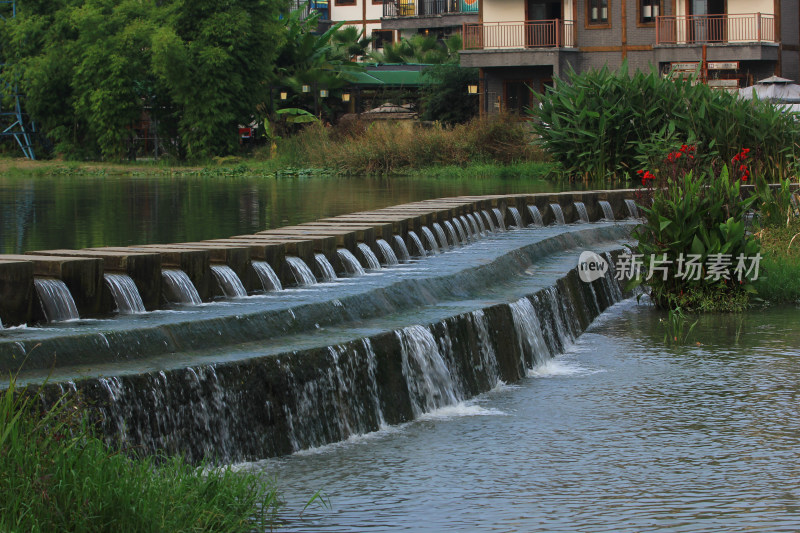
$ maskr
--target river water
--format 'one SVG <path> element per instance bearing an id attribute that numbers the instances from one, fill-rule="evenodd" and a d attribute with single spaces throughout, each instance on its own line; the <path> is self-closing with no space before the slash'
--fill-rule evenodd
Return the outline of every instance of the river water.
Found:
<path id="1" fill-rule="evenodd" d="M 689 346 L 665 347 L 659 313 L 630 299 L 610 308 L 566 353 L 537 368 L 521 384 L 503 385 L 472 401 L 430 413 L 418 421 L 288 457 L 241 465 L 277 479 L 287 504 L 282 514 L 286 531 L 582 531 L 797 531 L 800 527 L 800 419 L 798 413 L 800 337 L 796 308 L 782 308 L 740 316 L 711 316 L 698 323 Z M 304 504 L 319 489 L 329 501 L 329 508 L 315 503 L 303 511 Z"/>
<path id="2" fill-rule="evenodd" d="M 214 178 L 191 176 L 172 177 L 154 176 L 32 176 L 9 173 L 0 176 L 0 253 L 19 253 L 34 250 L 183 242 L 230 237 L 342 214 L 433 198 L 463 195 L 530 193 L 557 191 L 569 186 L 539 179 L 442 179 L 399 177 L 339 177 L 281 178 L 255 176 Z"/>

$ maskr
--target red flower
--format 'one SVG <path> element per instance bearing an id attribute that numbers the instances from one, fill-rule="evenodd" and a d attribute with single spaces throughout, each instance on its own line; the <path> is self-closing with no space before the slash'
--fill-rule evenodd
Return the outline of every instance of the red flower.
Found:
<path id="1" fill-rule="evenodd" d="M 739 168 L 740 171 L 745 172 L 747 171 L 747 166 L 744 164 L 742 164 Z"/>
<path id="2" fill-rule="evenodd" d="M 638 176 L 639 175 L 642 175 L 644 172 L 644 170 L 641 170 L 641 169 L 637 171 Z"/>
<path id="3" fill-rule="evenodd" d="M 749 148 L 746 148 L 742 150 L 742 153 L 746 155 L 747 154 L 751 151 L 750 150 Z"/>
<path id="4" fill-rule="evenodd" d="M 732 158 L 732 162 L 738 162 L 740 159 L 740 155 L 738 154 Z"/>
<path id="5" fill-rule="evenodd" d="M 675 154 L 675 157 L 676 159 L 681 157 L 684 154 L 681 152 L 679 152 Z"/>
<path id="6" fill-rule="evenodd" d="M 681 147 L 680 151 L 682 152 L 686 152 L 687 151 L 689 147 L 687 145 L 683 144 Z"/>

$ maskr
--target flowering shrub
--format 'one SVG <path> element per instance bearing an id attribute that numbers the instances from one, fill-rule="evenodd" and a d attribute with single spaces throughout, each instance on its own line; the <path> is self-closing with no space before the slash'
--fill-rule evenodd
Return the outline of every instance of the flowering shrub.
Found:
<path id="1" fill-rule="evenodd" d="M 693 169 L 695 147 L 683 144 L 680 150 L 670 152 L 663 167 L 655 172 L 639 171 L 644 187 L 638 202 L 646 220 L 632 233 L 638 242 L 631 250 L 642 257 L 643 265 L 638 281 L 645 286 L 654 304 L 661 308 L 695 310 L 739 310 L 746 304 L 748 292 L 754 292 L 748 277 L 732 275 L 733 264 L 720 265 L 721 258 L 726 257 L 735 264 L 741 264 L 755 257 L 759 251 L 759 242 L 745 231 L 744 216 L 756 199 L 755 194 L 745 199 L 740 193 L 740 186 L 749 176 L 746 163 L 747 152 L 737 154 L 739 166 L 732 175 L 725 166 L 718 172 L 704 174 Z M 687 257 L 694 257 L 700 271 L 695 279 L 680 275 Z"/>

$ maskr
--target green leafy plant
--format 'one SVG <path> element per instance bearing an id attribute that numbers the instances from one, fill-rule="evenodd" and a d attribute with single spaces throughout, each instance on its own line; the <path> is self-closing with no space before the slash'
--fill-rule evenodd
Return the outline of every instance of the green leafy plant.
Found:
<path id="1" fill-rule="evenodd" d="M 536 95 L 540 103 L 531 110 L 539 142 L 560 165 L 562 173 L 572 180 L 598 181 L 630 178 L 639 168 L 651 168 L 667 147 L 682 139 L 702 151 L 701 165 L 707 167 L 712 161 L 727 162 L 744 146 L 750 146 L 758 155 L 760 166 L 757 170 L 766 180 L 773 181 L 794 173 L 800 148 L 800 126 L 790 114 L 767 102 L 742 100 L 728 93 L 714 90 L 703 84 L 693 84 L 691 80 L 671 80 L 654 71 L 629 73 L 625 64 L 618 72 L 606 68 L 578 73 L 571 71 L 562 79 L 557 79 L 544 95 Z"/>
<path id="2" fill-rule="evenodd" d="M 756 200 L 755 196 L 743 198 L 740 192 L 741 179 L 731 177 L 726 166 L 719 173 L 713 172 L 707 175 L 690 171 L 682 175 L 668 175 L 664 173 L 652 178 L 655 184 L 640 201 L 645 221 L 632 232 L 638 243 L 632 246 L 632 251 L 641 256 L 644 268 L 638 282 L 644 285 L 656 306 L 667 309 L 682 307 L 688 310 L 733 310 L 746 304 L 748 293 L 755 292 L 749 279 L 739 267 L 751 267 L 749 262 L 759 251 L 759 241 L 745 231 L 744 215 Z M 722 260 L 722 255 L 733 259 L 725 275 L 708 269 L 708 260 Z M 689 253 L 693 256 L 699 270 L 687 277 Z"/>
<path id="3" fill-rule="evenodd" d="M 669 309 L 667 313 L 667 318 L 660 320 L 665 329 L 664 343 L 680 345 L 687 344 L 692 333 L 699 320 L 696 320 L 689 325 L 689 321 L 687 315 L 681 307 L 676 307 L 673 309 Z"/>

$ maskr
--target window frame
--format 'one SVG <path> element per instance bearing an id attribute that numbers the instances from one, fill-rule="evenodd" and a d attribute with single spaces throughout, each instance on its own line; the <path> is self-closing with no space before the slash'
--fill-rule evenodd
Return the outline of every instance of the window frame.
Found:
<path id="1" fill-rule="evenodd" d="M 611 22 L 611 16 L 612 0 L 586 0 L 585 6 L 586 4 L 585 17 L 585 29 L 608 29 L 612 27 Z M 592 3 L 597 4 L 598 9 L 602 9 L 602 2 L 606 2 L 607 15 L 605 21 L 601 20 L 593 21 L 591 17 Z"/>
<path id="2" fill-rule="evenodd" d="M 637 0 L 637 27 L 655 27 L 656 21 L 655 17 L 663 14 L 663 0 Z M 657 7 L 657 15 L 653 16 L 650 21 L 642 21 L 642 12 L 645 3 L 650 6 Z"/>

